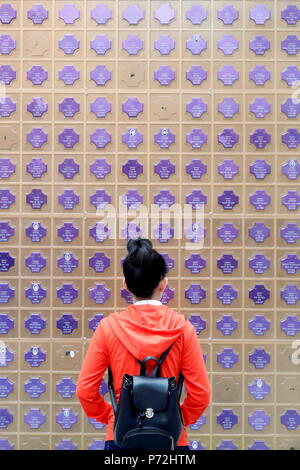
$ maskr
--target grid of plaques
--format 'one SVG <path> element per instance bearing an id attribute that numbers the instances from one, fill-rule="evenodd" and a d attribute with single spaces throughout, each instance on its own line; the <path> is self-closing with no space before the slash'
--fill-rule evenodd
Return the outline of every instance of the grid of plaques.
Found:
<path id="1" fill-rule="evenodd" d="M 169 266 L 169 285 L 161 300 L 185 315 L 196 326 L 213 389 L 211 404 L 199 421 L 188 428 L 190 449 L 300 449 L 299 312 L 300 225 L 299 210 L 300 83 L 299 36 L 300 6 L 296 0 L 230 0 L 125 1 L 121 0 L 8 0 L 0 4 L 0 419 L 0 449 L 102 449 L 106 426 L 84 416 L 75 394 L 76 381 L 88 343 L 102 317 L 132 302 L 129 292 L 122 290 L 122 265 L 127 237 L 147 236 L 164 255 Z M 171 213 L 170 219 L 156 218 L 147 229 L 135 213 L 151 207 L 163 214 Z M 189 208 L 193 217 L 178 237 L 177 217 L 182 208 Z M 117 228 L 100 214 L 109 208 L 117 210 Z M 108 399 L 106 376 L 98 391 Z M 129 219 L 120 216 L 131 210 Z M 204 220 L 198 218 L 204 209 Z"/>

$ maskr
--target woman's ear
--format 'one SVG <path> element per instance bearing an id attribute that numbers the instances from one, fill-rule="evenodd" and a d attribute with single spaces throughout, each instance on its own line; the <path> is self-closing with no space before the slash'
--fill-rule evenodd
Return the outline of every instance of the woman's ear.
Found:
<path id="1" fill-rule="evenodd" d="M 165 290 L 168 284 L 168 280 L 169 279 L 165 278 L 161 280 L 159 284 L 159 291 L 162 292 Z"/>

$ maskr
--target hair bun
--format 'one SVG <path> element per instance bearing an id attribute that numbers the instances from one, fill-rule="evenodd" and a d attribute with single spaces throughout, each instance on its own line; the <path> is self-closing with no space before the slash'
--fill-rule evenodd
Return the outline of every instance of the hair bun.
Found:
<path id="1" fill-rule="evenodd" d="M 133 254 L 137 252 L 138 250 L 143 249 L 146 251 L 152 250 L 152 243 L 150 240 L 141 238 L 136 238 L 138 239 L 130 239 L 127 244 L 127 250 L 129 254 Z"/>

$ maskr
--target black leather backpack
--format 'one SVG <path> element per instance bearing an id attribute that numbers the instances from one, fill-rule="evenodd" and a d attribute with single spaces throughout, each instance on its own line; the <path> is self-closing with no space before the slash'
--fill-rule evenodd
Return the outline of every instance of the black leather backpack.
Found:
<path id="1" fill-rule="evenodd" d="M 124 374 L 119 401 L 117 405 L 114 389 L 112 373 L 108 366 L 108 386 L 115 415 L 114 428 L 114 441 L 120 447 L 126 449 L 140 449 L 151 450 L 160 449 L 171 450 L 175 448 L 184 426 L 180 406 L 180 397 L 184 378 L 181 372 L 177 384 L 174 376 L 170 378 L 160 377 L 162 363 L 173 345 L 173 343 L 158 359 L 152 356 L 148 356 L 142 361 L 137 360 L 141 366 L 139 376 Z M 157 362 L 150 377 L 146 372 L 146 362 L 153 359 Z"/>

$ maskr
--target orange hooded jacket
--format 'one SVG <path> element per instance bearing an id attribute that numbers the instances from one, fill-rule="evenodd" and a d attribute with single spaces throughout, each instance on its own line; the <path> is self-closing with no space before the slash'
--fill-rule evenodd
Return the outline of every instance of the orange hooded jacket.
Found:
<path id="1" fill-rule="evenodd" d="M 183 315 L 179 314 L 163 304 L 132 304 L 123 311 L 113 313 L 101 320 L 90 342 L 77 383 L 76 394 L 87 416 L 108 425 L 105 440 L 114 440 L 114 435 L 113 431 L 114 419 L 113 407 L 99 394 L 99 387 L 106 369 L 110 365 L 112 371 L 117 402 L 118 401 L 124 373 L 132 375 L 140 375 L 140 366 L 136 358 L 141 360 L 150 355 L 158 357 L 172 344 L 176 341 L 167 356 L 161 368 L 161 376 L 167 377 L 178 376 L 181 369 L 184 376 L 187 394 L 181 406 L 184 428 L 177 445 L 182 446 L 188 445 L 186 426 L 197 421 L 209 404 L 210 398 L 210 385 L 202 352 L 194 327 Z M 146 367 L 150 373 L 156 362 L 150 360 Z"/>

